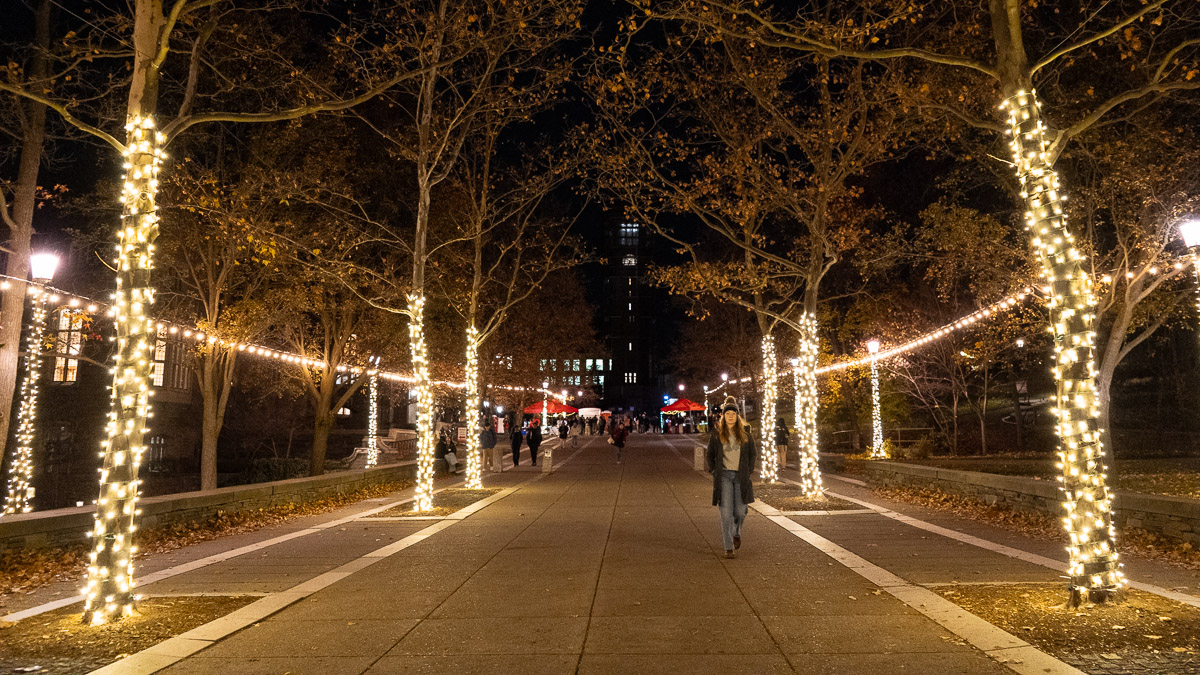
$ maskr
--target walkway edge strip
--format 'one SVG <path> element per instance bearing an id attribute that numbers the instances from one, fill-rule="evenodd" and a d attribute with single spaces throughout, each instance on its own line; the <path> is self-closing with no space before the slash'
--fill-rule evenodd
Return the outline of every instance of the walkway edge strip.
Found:
<path id="1" fill-rule="evenodd" d="M 829 495 L 862 505 L 884 516 L 916 528 L 1033 564 L 1049 568 L 1060 572 L 1066 568 L 1066 562 L 1033 553 L 984 539 L 952 529 L 932 524 L 869 502 L 830 491 L 825 491 Z M 1172 590 L 1156 585 L 1138 581 L 1129 581 L 1128 585 L 1132 588 L 1158 595 L 1194 607 L 1200 608 L 1200 597 Z M 794 484 L 796 482 L 789 479 L 783 479 Z"/>
<path id="2" fill-rule="evenodd" d="M 153 673 L 198 652 L 214 643 L 346 578 L 352 574 L 422 541 L 458 521 L 448 519 L 437 522 L 399 540 L 281 592 L 269 595 L 229 614 L 92 672 L 92 675 L 132 675 Z M 472 505 L 496 502 L 517 490 L 513 486 Z"/>
<path id="3" fill-rule="evenodd" d="M 908 606 L 962 638 L 1007 668 L 1023 675 L 1087 675 L 946 599 L 930 590 L 912 583 L 819 535 L 784 515 L 777 509 L 760 501 L 748 505 L 757 512 L 879 587 Z M 827 493 L 867 507 L 871 510 L 882 513 L 885 509 L 859 500 L 832 494 Z M 693 465 L 675 449 L 677 456 L 688 465 Z M 784 477 L 784 482 L 797 483 Z"/>
<path id="4" fill-rule="evenodd" d="M 143 586 L 160 581 L 282 543 L 301 537 L 317 533 L 375 513 L 379 513 L 412 501 L 412 497 L 390 502 L 382 506 L 324 523 L 219 553 L 147 574 L 137 579 L 138 585 Z M 1 617 L 0 621 L 15 622 L 85 600 L 82 594 L 42 604 Z M 460 481 L 438 489 L 435 493 L 464 482 Z"/>
<path id="5" fill-rule="evenodd" d="M 282 592 L 270 594 L 229 614 L 93 671 L 88 675 L 149 675 L 177 663 L 222 639 L 259 621 L 389 556 L 420 542 L 513 493 L 528 484 L 546 477 L 550 473 L 539 473 L 520 483 L 474 503 L 425 528 Z M 412 500 L 408 499 L 333 522 L 320 528 L 324 529 Z M 579 454 L 582 448 L 560 463 L 565 464 Z"/>
<path id="6" fill-rule="evenodd" d="M 749 505 L 770 520 L 879 587 L 897 599 L 966 641 L 1006 667 L 1023 675 L 1087 675 L 1081 671 L 1059 660 L 925 588 L 915 585 L 804 527 L 769 506 L 764 507 L 756 502 Z"/>

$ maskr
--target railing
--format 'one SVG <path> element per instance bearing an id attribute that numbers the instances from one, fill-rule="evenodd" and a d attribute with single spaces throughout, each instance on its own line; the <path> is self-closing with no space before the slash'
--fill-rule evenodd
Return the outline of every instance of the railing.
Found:
<path id="1" fill-rule="evenodd" d="M 862 451 L 867 449 L 866 439 L 856 430 L 841 430 L 833 432 L 822 438 L 822 447 L 828 451 L 849 454 Z M 934 428 L 926 427 L 912 427 L 908 428 L 885 428 L 883 437 L 895 447 L 906 447 L 927 437 Z"/>

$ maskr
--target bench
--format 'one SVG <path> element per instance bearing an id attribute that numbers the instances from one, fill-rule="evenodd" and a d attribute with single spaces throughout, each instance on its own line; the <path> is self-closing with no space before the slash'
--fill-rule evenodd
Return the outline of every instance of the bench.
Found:
<path id="1" fill-rule="evenodd" d="M 385 464 L 396 463 L 416 457 L 416 432 L 412 430 L 396 428 L 391 428 L 386 436 L 375 436 L 378 455 L 377 464 Z M 370 436 L 365 436 L 358 447 L 343 461 L 352 468 L 364 468 L 369 460 L 370 450 Z"/>

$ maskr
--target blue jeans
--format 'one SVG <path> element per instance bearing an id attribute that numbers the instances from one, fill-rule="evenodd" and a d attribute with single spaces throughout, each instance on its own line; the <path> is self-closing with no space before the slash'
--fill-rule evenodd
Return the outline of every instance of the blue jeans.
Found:
<path id="1" fill-rule="evenodd" d="M 731 470 L 722 470 L 720 478 L 720 510 L 723 540 L 725 551 L 734 550 L 733 538 L 740 535 L 741 527 L 745 520 L 748 509 L 743 497 L 737 471 Z"/>

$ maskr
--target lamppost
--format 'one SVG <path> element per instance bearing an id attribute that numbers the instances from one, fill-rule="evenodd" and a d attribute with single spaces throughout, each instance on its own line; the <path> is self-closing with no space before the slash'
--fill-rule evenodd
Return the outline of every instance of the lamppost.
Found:
<path id="1" fill-rule="evenodd" d="M 16 435 L 16 447 L 10 466 L 3 514 L 26 513 L 32 510 L 31 500 L 34 496 L 34 488 L 31 483 L 33 471 L 33 445 L 36 428 L 36 412 L 42 361 L 41 355 L 46 325 L 46 302 L 49 292 L 45 286 L 51 281 L 58 264 L 58 257 L 50 252 L 31 255 L 30 264 L 31 276 L 36 285 L 29 286 L 29 292 L 34 298 L 27 338 L 25 362 L 26 372 L 21 388 Z"/>
<path id="2" fill-rule="evenodd" d="M 1197 308 L 1200 312 L 1200 217 L 1183 221 L 1179 226 L 1179 230 L 1186 246 L 1191 254 L 1193 271 L 1197 279 Z"/>
<path id="3" fill-rule="evenodd" d="M 871 454 L 872 459 L 886 459 L 887 455 L 883 443 L 883 437 L 879 387 L 878 362 L 877 353 L 878 355 L 881 345 L 879 341 L 874 339 L 867 342 L 868 351 L 871 355 L 870 367 L 872 388 L 872 416 L 873 430 Z"/>
<path id="4" fill-rule="evenodd" d="M 541 426 L 543 430 L 547 427 L 547 413 L 549 393 L 548 389 L 549 383 L 546 379 L 542 384 L 542 388 L 544 393 L 543 408 L 542 413 Z"/>

